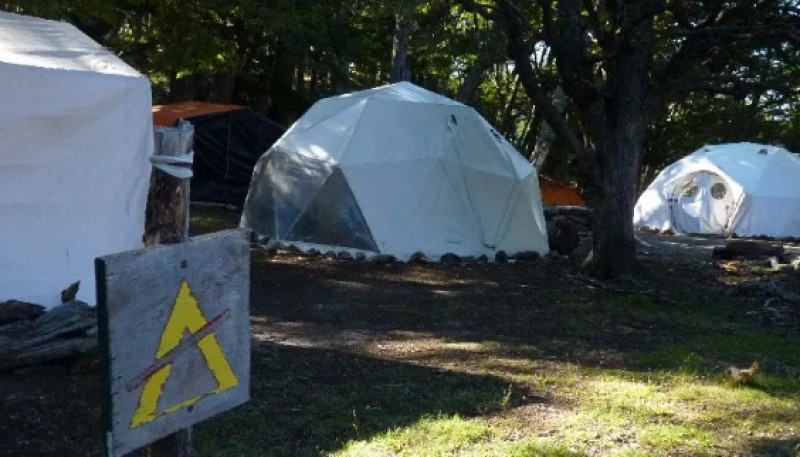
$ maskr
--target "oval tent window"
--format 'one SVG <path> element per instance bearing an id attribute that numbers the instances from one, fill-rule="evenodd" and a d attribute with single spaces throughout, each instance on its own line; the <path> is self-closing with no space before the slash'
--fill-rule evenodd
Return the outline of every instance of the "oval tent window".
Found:
<path id="1" fill-rule="evenodd" d="M 718 200 L 722 200 L 725 196 L 727 192 L 726 186 L 721 183 L 715 183 L 711 188 L 711 194 L 714 199 Z"/>

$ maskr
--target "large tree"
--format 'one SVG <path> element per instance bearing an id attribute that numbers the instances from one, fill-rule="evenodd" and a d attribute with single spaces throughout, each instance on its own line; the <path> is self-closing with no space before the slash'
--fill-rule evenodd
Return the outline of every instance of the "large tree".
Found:
<path id="1" fill-rule="evenodd" d="M 498 0 L 487 2 L 460 0 L 461 4 L 502 25 L 508 37 L 508 55 L 525 90 L 543 117 L 575 157 L 591 194 L 595 213 L 593 250 L 590 266 L 595 275 L 606 278 L 632 273 L 635 263 L 635 242 L 632 217 L 648 126 L 665 116 L 671 104 L 686 99 L 694 92 L 707 92 L 746 96 L 754 91 L 785 94 L 797 92 L 776 69 L 798 72 L 797 66 L 778 66 L 775 61 L 797 53 L 800 36 L 800 8 L 796 0 L 687 1 L 683 0 L 538 0 L 534 1 Z M 570 124 L 554 106 L 540 69 L 531 62 L 546 49 L 554 58 L 560 86 L 571 99 L 579 122 Z"/>

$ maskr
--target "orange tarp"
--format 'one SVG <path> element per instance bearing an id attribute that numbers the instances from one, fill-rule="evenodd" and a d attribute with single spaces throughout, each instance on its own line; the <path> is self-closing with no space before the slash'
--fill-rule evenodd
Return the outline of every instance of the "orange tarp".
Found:
<path id="1" fill-rule="evenodd" d="M 187 102 L 183 102 L 166 105 L 157 105 L 152 108 L 154 126 L 174 126 L 177 121 L 181 119 L 215 113 L 227 112 L 242 109 L 243 107 L 237 105 L 223 104 L 217 104 L 202 102 L 191 101 Z"/>
<path id="2" fill-rule="evenodd" d="M 579 206 L 586 207 L 588 206 L 582 197 L 577 187 L 542 178 L 540 177 L 539 182 L 543 204 L 546 206 Z"/>

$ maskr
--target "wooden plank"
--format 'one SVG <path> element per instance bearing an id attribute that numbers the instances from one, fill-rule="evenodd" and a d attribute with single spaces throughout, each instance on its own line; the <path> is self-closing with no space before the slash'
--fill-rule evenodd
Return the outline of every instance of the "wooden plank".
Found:
<path id="1" fill-rule="evenodd" d="M 107 396 L 107 445 L 111 456 L 120 456 L 247 401 L 249 397 L 250 355 L 249 320 L 249 244 L 245 233 L 239 229 L 196 238 L 181 244 L 155 246 L 142 250 L 102 257 L 96 261 L 98 281 L 98 309 L 100 317 L 100 332 L 107 358 L 108 391 Z"/>
<path id="2" fill-rule="evenodd" d="M 88 304 L 78 301 L 72 301 L 56 307 L 35 319 L 14 322 L 0 326 L 0 372 L 25 366 L 51 362 L 57 360 L 95 354 L 97 350 L 96 328 L 97 322 L 94 311 Z"/>

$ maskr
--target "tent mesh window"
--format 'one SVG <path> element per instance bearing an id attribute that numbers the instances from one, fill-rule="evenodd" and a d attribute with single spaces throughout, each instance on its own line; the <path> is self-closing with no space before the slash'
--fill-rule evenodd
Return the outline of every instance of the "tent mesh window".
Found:
<path id="1" fill-rule="evenodd" d="M 317 195 L 296 221 L 293 227 L 285 236 L 285 240 L 329 245 L 376 251 L 378 250 L 364 217 L 341 170 L 337 168 L 330 176 Z"/>
<path id="2" fill-rule="evenodd" d="M 281 149 L 274 149 L 258 163 L 251 186 L 250 194 L 245 204 L 244 216 L 248 227 L 270 238 L 282 238 L 294 225 L 300 215 L 323 186 L 332 172 L 332 167 L 324 162 L 305 158 Z"/>

